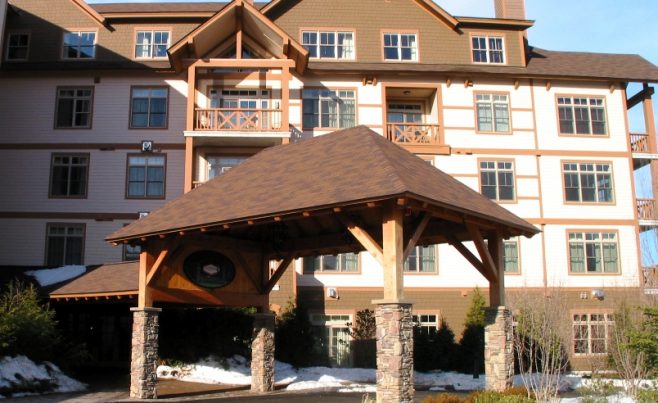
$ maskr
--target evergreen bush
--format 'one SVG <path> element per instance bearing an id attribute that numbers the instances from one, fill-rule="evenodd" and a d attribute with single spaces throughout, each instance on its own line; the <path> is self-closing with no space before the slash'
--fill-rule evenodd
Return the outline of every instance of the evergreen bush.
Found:
<path id="1" fill-rule="evenodd" d="M 299 307 L 292 301 L 289 302 L 286 308 L 277 319 L 276 323 L 275 344 L 275 355 L 276 359 L 290 364 L 297 368 L 318 365 L 328 365 L 327 358 L 322 356 L 321 351 L 321 344 L 319 339 L 313 331 L 308 315 L 305 309 Z"/>
<path id="2" fill-rule="evenodd" d="M 455 353 L 457 346 L 453 332 L 443 318 L 440 320 L 440 326 L 438 330 L 427 333 L 422 329 L 418 327 L 414 327 L 414 366 L 415 370 L 423 372 L 434 370 L 450 371 L 455 369 Z"/>
<path id="3" fill-rule="evenodd" d="M 473 295 L 466 317 L 464 325 L 465 327 L 459 345 L 459 365 L 456 369 L 464 373 L 470 373 L 477 375 L 484 372 L 484 335 L 486 315 L 485 311 L 486 301 L 483 294 L 476 288 Z"/>

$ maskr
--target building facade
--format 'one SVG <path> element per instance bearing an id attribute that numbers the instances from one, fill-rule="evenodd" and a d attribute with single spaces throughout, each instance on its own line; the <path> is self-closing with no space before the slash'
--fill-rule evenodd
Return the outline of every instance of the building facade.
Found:
<path id="1" fill-rule="evenodd" d="M 605 353 L 607 339 L 598 329 L 609 326 L 614 302 L 627 298 L 638 300 L 644 288 L 640 234 L 658 223 L 654 200 L 636 198 L 634 172 L 658 157 L 650 84 L 658 81 L 658 68 L 638 56 L 560 52 L 533 48 L 525 35 L 533 23 L 525 18 L 523 0 L 495 0 L 496 18 L 455 18 L 431 1 L 415 0 L 321 0 L 211 3 L 87 4 L 80 0 L 10 0 L 6 16 L 0 76 L 0 167 L 3 192 L 0 196 L 0 266 L 54 267 L 73 264 L 93 265 L 138 259 L 140 247 L 128 244 L 114 247 L 104 241 L 105 236 L 234 167 L 260 150 L 357 125 L 367 126 L 535 225 L 542 232 L 530 239 L 514 238 L 504 241 L 507 293 L 560 293 L 569 306 L 564 318 L 574 322 L 572 353 L 577 360 Z M 312 323 L 323 329 L 329 357 L 334 365 L 349 365 L 347 322 L 381 296 L 384 276 L 378 264 L 367 252 L 298 259 L 272 293 L 271 302 L 280 308 L 293 296 L 308 309 Z M 459 333 L 474 287 L 487 288 L 489 283 L 456 251 L 444 245 L 417 247 L 405 264 L 404 284 L 419 326 L 436 329 L 442 317 Z M 627 110 L 636 106 L 644 109 L 646 133 L 630 133 Z M 644 85 L 636 95 L 626 93 L 629 82 Z"/>

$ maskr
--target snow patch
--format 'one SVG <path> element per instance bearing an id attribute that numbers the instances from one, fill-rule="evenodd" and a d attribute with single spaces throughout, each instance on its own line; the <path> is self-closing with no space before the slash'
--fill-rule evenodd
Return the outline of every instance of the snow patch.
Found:
<path id="1" fill-rule="evenodd" d="M 85 273 L 87 267 L 80 265 L 71 265 L 67 266 L 63 266 L 58 268 L 28 271 L 24 273 L 35 278 L 40 285 L 44 287 L 71 279 Z"/>
<path id="2" fill-rule="evenodd" d="M 0 361 L 0 387 L 4 387 L 11 388 L 13 384 L 21 383 L 21 381 L 38 381 L 43 380 L 52 382 L 56 385 L 53 392 L 61 393 L 82 391 L 86 389 L 86 385 L 66 375 L 55 365 L 49 362 L 45 362 L 42 364 L 36 364 L 28 358 L 24 356 L 19 356 L 15 357 L 3 357 Z M 26 396 L 28 394 L 22 393 L 15 393 L 12 397 Z"/>

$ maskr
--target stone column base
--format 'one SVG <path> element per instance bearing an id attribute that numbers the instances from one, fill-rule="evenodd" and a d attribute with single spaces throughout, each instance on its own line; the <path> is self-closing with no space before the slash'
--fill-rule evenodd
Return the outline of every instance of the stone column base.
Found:
<path id="1" fill-rule="evenodd" d="M 412 402 L 414 397 L 413 364 L 413 328 L 411 311 L 413 305 L 406 303 L 382 303 L 377 305 L 375 314 L 376 322 L 377 356 L 377 390 L 376 397 L 378 403 L 401 402 Z"/>
<path id="2" fill-rule="evenodd" d="M 251 364 L 251 372 L 252 376 L 251 391 L 260 393 L 269 392 L 274 390 L 274 353 L 275 349 L 274 328 L 275 320 L 273 314 L 254 314 L 253 334 Z"/>
<path id="3" fill-rule="evenodd" d="M 151 399 L 157 398 L 157 375 L 156 370 L 158 362 L 158 316 L 161 311 L 159 308 L 131 308 L 133 315 L 131 372 L 130 398 Z"/>
<path id="4" fill-rule="evenodd" d="M 510 310 L 502 306 L 498 307 L 488 308 L 486 312 L 485 339 L 485 361 L 486 389 L 502 391 L 512 386 L 512 380 L 514 368 L 513 341 L 513 329 L 512 314 Z"/>

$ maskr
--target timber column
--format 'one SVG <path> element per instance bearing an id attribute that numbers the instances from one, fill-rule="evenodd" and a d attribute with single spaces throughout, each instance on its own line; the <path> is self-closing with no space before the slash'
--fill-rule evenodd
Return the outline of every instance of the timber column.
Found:
<path id="1" fill-rule="evenodd" d="M 258 313 L 254 315 L 251 367 L 252 378 L 251 387 L 251 391 L 260 393 L 274 391 L 274 353 L 275 349 L 274 328 L 275 320 L 272 314 Z"/>
<path id="2" fill-rule="evenodd" d="M 151 399 L 157 398 L 157 376 L 156 372 L 158 357 L 158 316 L 162 309 L 147 307 L 142 308 L 131 308 L 133 315 L 132 346 L 131 369 L 131 375 L 130 398 Z"/>
<path id="3" fill-rule="evenodd" d="M 486 310 L 485 339 L 485 357 L 486 389 L 491 390 L 502 391 L 512 386 L 512 380 L 514 368 L 513 345 L 512 333 L 513 331 L 512 314 L 510 310 L 503 306 L 489 308 Z"/>

